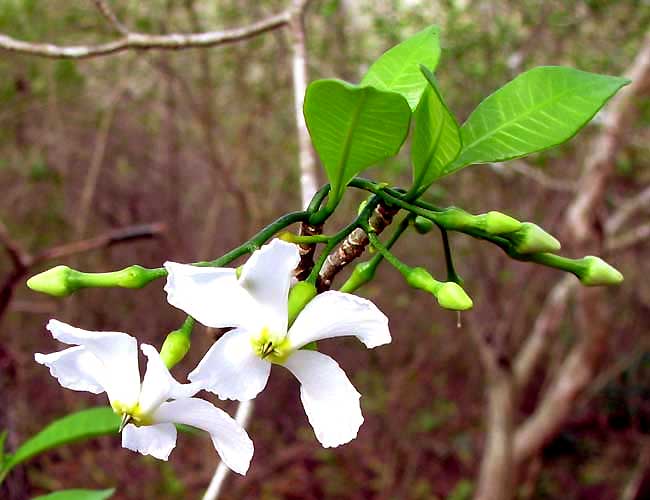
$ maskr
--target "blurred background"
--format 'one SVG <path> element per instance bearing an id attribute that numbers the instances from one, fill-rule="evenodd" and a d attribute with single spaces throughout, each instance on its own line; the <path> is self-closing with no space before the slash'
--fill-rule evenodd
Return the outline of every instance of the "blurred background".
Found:
<path id="1" fill-rule="evenodd" d="M 438 308 L 430 295 L 410 289 L 391 267 L 381 267 L 376 280 L 358 292 L 376 302 L 390 319 L 394 343 L 369 352 L 354 339 L 323 342 L 320 348 L 337 359 L 362 395 L 365 422 L 356 440 L 338 449 L 321 449 L 302 410 L 296 379 L 276 366 L 267 389 L 258 397 L 249 429 L 257 450 L 247 477 L 229 476 L 220 499 L 467 499 L 480 496 L 481 467 L 494 424 L 494 377 L 481 354 L 481 340 L 498 344 L 500 368 L 508 374 L 521 347 L 537 328 L 544 344 L 526 380 L 511 399 L 509 431 L 517 436 L 555 388 L 568 406 L 553 427 L 518 464 L 504 485 L 520 499 L 650 499 L 650 281 L 650 127 L 648 92 L 639 92 L 625 109 L 600 195 L 589 209 L 589 238 L 576 238 L 565 216 L 590 177 L 586 169 L 605 136 L 608 108 L 569 144 L 518 162 L 472 167 L 435 185 L 426 197 L 441 205 L 458 205 L 474 213 L 498 210 L 539 224 L 562 239 L 564 255 L 600 254 L 625 274 L 625 284 L 588 298 L 592 308 L 582 307 L 584 298 L 558 271 L 511 261 L 497 248 L 461 235 L 451 235 L 458 269 L 476 306 L 457 323 L 456 315 Z M 85 407 L 105 404 L 104 397 L 62 390 L 45 368 L 33 362 L 33 353 L 59 349 L 43 327 L 51 316 L 86 329 L 123 330 L 157 346 L 185 317 L 166 303 L 161 281 L 140 290 L 85 290 L 61 301 L 36 294 L 24 287 L 26 277 L 60 263 L 86 271 L 114 270 L 136 263 L 155 268 L 166 260 L 193 261 L 216 258 L 286 211 L 301 208 L 290 38 L 282 27 L 238 44 L 180 51 L 132 51 L 86 60 L 56 60 L 0 51 L 0 220 L 4 252 L 0 259 L 0 430 L 7 429 L 10 450 L 55 418 Z M 430 24 L 441 26 L 443 53 L 436 73 L 448 103 L 461 123 L 481 99 L 526 69 L 539 65 L 569 65 L 586 71 L 622 75 L 636 66 L 650 23 L 648 0 L 390 0 L 312 0 L 305 15 L 309 79 L 339 77 L 356 83 L 380 53 Z M 197 498 L 204 492 L 218 461 L 208 436 L 181 436 L 169 463 L 121 450 L 118 436 L 101 438 L 49 452 L 13 471 L 0 496 L 21 499 L 63 488 L 117 488 L 116 498 Z M 194 32 L 245 25 L 286 9 L 288 1 L 218 0 L 116 0 L 108 2 L 124 26 L 143 33 Z M 80 0 L 0 0 L 0 32 L 21 40 L 71 45 L 109 41 L 119 36 L 91 2 Z M 444 261 L 437 233 L 405 235 L 394 249 L 402 259 L 444 277 Z M 406 187 L 411 176 L 407 146 L 401 154 L 365 175 Z M 173 372 L 182 379 L 220 333 L 198 328 L 190 354 Z M 351 192 L 326 232 L 352 217 L 361 198 Z M 578 391 L 561 393 L 561 374 L 584 377 Z M 585 362 L 586 371 L 570 372 L 565 365 L 571 355 Z M 153 238 L 137 238 L 112 245 L 109 239 L 123 239 L 125 234 L 155 233 Z M 597 352 L 580 359 L 578 347 L 588 344 Z M 235 404 L 219 403 L 233 415 Z"/>

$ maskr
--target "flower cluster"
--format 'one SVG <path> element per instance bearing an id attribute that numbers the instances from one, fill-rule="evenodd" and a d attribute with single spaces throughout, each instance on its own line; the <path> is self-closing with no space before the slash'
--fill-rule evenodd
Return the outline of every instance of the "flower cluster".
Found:
<path id="1" fill-rule="evenodd" d="M 164 265 L 169 274 L 165 288 L 170 303 L 209 327 L 232 327 L 207 352 L 196 368 L 188 374 L 189 383 L 181 384 L 174 379 L 156 349 L 152 345 L 142 344 L 141 349 L 149 362 L 142 383 L 139 374 L 137 340 L 126 333 L 85 331 L 55 320 L 49 321 L 47 328 L 57 340 L 73 346 L 58 352 L 35 355 L 36 362 L 46 365 L 64 388 L 98 394 L 106 392 L 113 410 L 121 417 L 122 446 L 163 460 L 167 459 L 176 442 L 176 423 L 193 426 L 209 433 L 218 454 L 227 466 L 242 475 L 247 471 L 253 454 L 253 445 L 245 430 L 233 419 L 208 401 L 194 397 L 201 389 L 213 392 L 221 399 L 248 400 L 255 398 L 265 387 L 273 364 L 285 367 L 299 380 L 302 404 L 317 438 L 324 447 L 337 447 L 355 438 L 363 421 L 359 394 L 334 359 L 308 347 L 315 341 L 353 334 L 369 348 L 389 343 L 391 339 L 386 316 L 370 301 L 347 293 L 328 291 L 311 299 L 290 324 L 289 299 L 294 270 L 300 260 L 296 245 L 275 239 L 252 254 L 239 274 L 235 269 L 202 267 L 169 262 Z"/>

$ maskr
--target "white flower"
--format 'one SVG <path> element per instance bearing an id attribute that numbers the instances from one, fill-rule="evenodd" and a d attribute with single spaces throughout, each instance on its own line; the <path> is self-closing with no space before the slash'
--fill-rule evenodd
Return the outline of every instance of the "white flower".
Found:
<path id="1" fill-rule="evenodd" d="M 206 401 L 192 396 L 201 389 L 199 384 L 181 384 L 174 379 L 153 346 L 142 343 L 141 350 L 148 359 L 146 372 L 141 385 L 138 364 L 137 340 L 133 337 L 122 332 L 93 332 L 76 328 L 56 320 L 50 320 L 47 327 L 55 339 L 74 346 L 51 354 L 35 353 L 35 360 L 49 368 L 51 373 L 63 387 L 79 391 L 86 391 L 96 394 L 106 392 L 113 410 L 122 417 L 122 446 L 127 448 L 165 461 L 176 444 L 177 432 L 174 423 L 186 424 L 208 432 L 221 459 L 233 470 L 241 474 L 247 472 L 253 453 L 253 445 L 245 430 L 224 412 Z"/>
<path id="2" fill-rule="evenodd" d="M 293 373 L 301 383 L 301 397 L 306 413 L 319 441 L 326 447 L 335 447 L 354 439 L 363 420 L 359 400 L 360 396 L 336 361 L 324 354 L 300 348 L 316 340 L 354 334 L 369 348 L 389 343 L 391 339 L 386 316 L 371 302 L 353 295 L 334 291 L 329 291 L 316 296 L 299 314 L 292 326 L 288 329 L 288 297 L 293 271 L 300 260 L 297 246 L 276 239 L 254 253 L 246 263 L 239 279 L 234 269 L 201 267 L 167 262 L 168 280 L 165 288 L 169 303 L 183 310 L 205 325 L 212 327 L 235 327 L 216 342 L 188 378 L 224 399 L 248 400 L 254 398 L 266 385 L 272 363 L 282 365 Z"/>

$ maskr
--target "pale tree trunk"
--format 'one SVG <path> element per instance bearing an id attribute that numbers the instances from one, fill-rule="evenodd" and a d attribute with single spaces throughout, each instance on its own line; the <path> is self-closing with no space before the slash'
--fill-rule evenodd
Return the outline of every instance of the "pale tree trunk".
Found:
<path id="1" fill-rule="evenodd" d="M 516 486 L 526 467 L 561 430 L 573 413 L 578 398 L 585 393 L 598 371 L 610 334 L 605 314 L 603 289 L 581 289 L 572 277 L 565 277 L 552 288 L 528 338 L 512 361 L 513 370 L 497 369 L 488 362 L 484 362 L 487 379 L 487 396 L 488 402 L 485 445 L 475 498 L 482 500 L 506 500 L 516 494 Z M 575 196 L 568 208 L 563 230 L 565 243 L 581 253 L 611 245 L 601 241 L 595 218 L 601 210 L 607 184 L 613 173 L 615 160 L 624 145 L 637 108 L 636 101 L 646 94 L 650 85 L 650 35 L 648 35 L 628 72 L 632 83 L 621 91 L 608 107 L 604 127 L 593 143 L 578 182 Z M 515 404 L 525 392 L 543 357 L 555 340 L 566 310 L 566 303 L 577 289 L 579 338 L 555 373 L 546 373 L 550 380 L 532 413 L 518 425 L 514 424 Z M 627 202 L 605 222 L 606 236 L 611 240 L 629 214 L 648 203 L 650 196 L 645 189 L 633 200 Z M 502 359 L 489 342 L 478 343 L 483 360 L 491 358 Z M 640 237 L 636 234 L 628 240 L 633 242 Z"/>
<path id="2" fill-rule="evenodd" d="M 296 127 L 297 131 L 299 158 L 300 186 L 301 207 L 305 209 L 318 189 L 315 157 L 303 113 L 304 96 L 307 85 L 307 54 L 305 40 L 304 17 L 307 6 L 309 0 L 293 0 L 288 26 L 292 49 L 292 72 Z M 222 461 L 215 472 L 208 488 L 202 500 L 216 500 L 219 496 L 230 471 Z M 245 429 L 253 413 L 254 407 L 254 401 L 240 402 L 235 419 Z"/>
<path id="3" fill-rule="evenodd" d="M 515 480 L 513 466 L 514 389 L 512 379 L 507 372 L 500 368 L 493 368 L 488 376 L 489 380 L 487 388 L 487 402 L 486 435 L 482 460 L 475 498 L 477 500 L 508 500 L 513 498 Z"/>

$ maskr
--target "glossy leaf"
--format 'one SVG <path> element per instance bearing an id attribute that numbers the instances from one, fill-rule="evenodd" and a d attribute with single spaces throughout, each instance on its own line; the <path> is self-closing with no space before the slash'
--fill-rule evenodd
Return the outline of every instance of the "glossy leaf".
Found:
<path id="1" fill-rule="evenodd" d="M 331 187 L 329 202 L 331 207 L 339 201 L 348 182 L 365 168 L 398 152 L 407 135 L 410 121 L 411 111 L 405 99 L 398 93 L 382 91 L 371 87 L 356 86 L 339 80 L 318 80 L 310 84 L 306 92 L 304 108 L 305 119 L 315 148 L 325 168 Z"/>
<path id="2" fill-rule="evenodd" d="M 434 180 L 445 175 L 445 168 L 455 160 L 461 149 L 461 140 L 459 128 L 455 118 L 446 105 L 439 91 L 433 73 L 423 66 L 422 73 L 429 83 L 414 114 L 415 122 L 415 130 L 413 135 L 411 152 L 413 168 L 413 182 L 412 193 L 421 194 Z"/>
<path id="3" fill-rule="evenodd" d="M 411 109 L 415 110 L 423 93 L 427 87 L 427 82 L 420 70 L 420 66 L 423 65 L 435 72 L 441 53 L 438 27 L 430 26 L 390 49 L 377 59 L 372 65 L 362 80 L 361 85 L 370 85 L 381 90 L 393 91 L 402 94 L 408 102 Z"/>
<path id="4" fill-rule="evenodd" d="M 445 173 L 450 173 L 473 163 L 498 162 L 520 157 L 556 146 L 570 139 L 586 124 L 618 90 L 630 81 L 624 78 L 595 74 L 564 67 L 550 66 L 534 68 L 520 75 L 485 99 L 473 112 L 461 128 L 463 147 L 459 156 Z"/>
<path id="5" fill-rule="evenodd" d="M 111 497 L 115 491 L 115 489 L 96 490 L 78 489 L 71 489 L 69 490 L 63 490 L 40 496 L 34 498 L 31 500 L 105 500 Z"/>
<path id="6" fill-rule="evenodd" d="M 51 449 L 55 447 L 98 436 L 110 434 L 117 435 L 120 423 L 119 417 L 108 407 L 98 407 L 84 410 L 68 415 L 51 423 L 41 431 L 21 445 L 14 454 L 9 457 L 5 466 L 6 471 L 38 454 Z"/>

